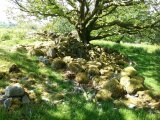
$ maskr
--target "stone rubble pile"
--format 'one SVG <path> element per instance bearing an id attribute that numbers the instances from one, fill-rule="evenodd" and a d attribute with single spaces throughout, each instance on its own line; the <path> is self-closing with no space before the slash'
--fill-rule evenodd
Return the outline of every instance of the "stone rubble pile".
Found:
<path id="1" fill-rule="evenodd" d="M 19 84 L 15 84 L 11 86 L 8 86 L 6 87 L 4 95 L 2 93 L 0 96 L 0 106 L 2 106 L 7 109 L 13 105 L 18 105 L 16 104 L 21 105 L 19 104 L 23 105 L 22 104 L 30 103 L 30 99 L 29 97 L 22 86 Z"/>
<path id="2" fill-rule="evenodd" d="M 65 37 L 60 36 L 53 41 L 47 42 L 48 43 L 42 42 L 36 43 L 31 46 L 19 45 L 11 51 L 15 51 L 24 52 L 22 51 L 28 52 L 29 55 L 34 56 L 38 56 L 38 62 L 42 63 L 47 66 L 53 69 L 66 71 L 64 74 L 64 80 L 73 81 L 77 82 L 84 90 L 82 91 L 87 91 L 89 85 L 92 91 L 95 96 L 90 97 L 95 101 L 104 100 L 106 101 L 112 99 L 117 99 L 114 105 L 123 104 L 129 107 L 133 104 L 133 106 L 139 108 L 143 107 L 152 108 L 160 108 L 160 101 L 156 100 L 148 94 L 146 87 L 144 83 L 145 78 L 138 73 L 132 66 L 129 66 L 129 61 L 128 57 L 118 52 L 107 47 L 102 47 L 91 45 L 85 45 L 73 37 L 71 36 L 63 36 Z M 143 97 L 147 95 L 149 97 Z"/>

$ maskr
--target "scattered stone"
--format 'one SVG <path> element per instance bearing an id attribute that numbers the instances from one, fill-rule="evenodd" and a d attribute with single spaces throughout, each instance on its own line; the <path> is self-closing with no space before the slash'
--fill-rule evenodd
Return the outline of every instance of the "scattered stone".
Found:
<path id="1" fill-rule="evenodd" d="M 25 94 L 22 98 L 22 103 L 29 103 L 30 101 L 29 97 L 26 95 Z"/>
<path id="2" fill-rule="evenodd" d="M 75 73 L 71 72 L 72 71 L 68 71 L 64 74 L 64 78 L 67 80 L 73 80 L 75 77 L 76 76 Z"/>
<path id="3" fill-rule="evenodd" d="M 8 98 L 3 102 L 4 108 L 8 109 L 11 105 L 12 103 L 12 98 Z"/>
<path id="4" fill-rule="evenodd" d="M 38 60 L 40 62 L 41 62 L 46 65 L 49 65 L 50 63 L 49 59 L 45 58 L 47 57 L 40 56 Z"/>
<path id="5" fill-rule="evenodd" d="M 84 83 L 89 83 L 90 81 L 86 73 L 84 72 L 79 72 L 76 76 L 75 81 L 77 81 L 79 83 L 83 83 L 86 84 Z"/>
<path id="6" fill-rule="evenodd" d="M 16 85 L 6 87 L 5 91 L 5 95 L 8 97 L 14 97 L 17 96 L 15 97 L 19 96 L 23 96 L 24 92 L 24 90 L 22 86 L 15 84 Z"/>
<path id="7" fill-rule="evenodd" d="M 57 56 L 57 49 L 55 48 L 56 49 L 52 48 L 54 49 L 49 48 L 46 52 L 46 55 L 49 57 L 56 58 Z"/>
<path id="8" fill-rule="evenodd" d="M 126 93 L 122 86 L 120 84 L 117 79 L 111 79 L 113 80 L 106 81 L 102 86 L 102 88 L 107 90 L 110 91 L 112 99 L 113 98 L 118 98 L 123 97 Z"/>
<path id="9" fill-rule="evenodd" d="M 72 62 L 68 64 L 68 69 L 74 73 L 83 72 L 84 70 L 80 64 L 75 62 Z"/>
<path id="10" fill-rule="evenodd" d="M 63 60 L 66 64 L 71 62 L 72 60 L 73 62 L 73 58 L 70 56 L 65 56 L 63 59 Z"/>
<path id="11" fill-rule="evenodd" d="M 96 101 L 103 100 L 104 101 L 111 100 L 112 99 L 111 95 L 112 93 L 106 89 L 102 89 L 99 91 L 98 92 L 95 97 Z"/>
<path id="12" fill-rule="evenodd" d="M 54 59 L 51 65 L 51 68 L 58 69 L 56 70 L 63 69 L 66 67 L 66 63 L 61 59 L 57 58 L 58 59 Z"/>
<path id="13" fill-rule="evenodd" d="M 135 104 L 129 104 L 129 106 L 128 107 L 132 109 L 137 107 L 136 106 Z"/>
<path id="14" fill-rule="evenodd" d="M 64 93 L 57 93 L 53 95 L 52 98 L 54 100 L 60 100 L 64 99 L 65 95 Z"/>
<path id="15" fill-rule="evenodd" d="M 128 94 L 135 94 L 137 91 L 142 90 L 144 89 L 144 85 L 137 80 L 132 78 L 131 80 L 130 78 L 130 80 L 126 86 L 124 86 L 124 87 Z"/>
<path id="16" fill-rule="evenodd" d="M 94 66 L 90 67 L 89 67 L 88 71 L 88 75 L 91 77 L 98 75 L 100 75 L 100 70 L 96 67 L 92 67 Z"/>
<path id="17" fill-rule="evenodd" d="M 33 48 L 29 50 L 28 53 L 30 56 L 44 56 L 44 54 L 42 50 L 38 49 L 33 49 Z"/>

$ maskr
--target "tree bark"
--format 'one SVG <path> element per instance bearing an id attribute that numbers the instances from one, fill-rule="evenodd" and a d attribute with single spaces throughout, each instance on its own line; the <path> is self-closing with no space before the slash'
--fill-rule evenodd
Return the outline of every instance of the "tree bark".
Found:
<path id="1" fill-rule="evenodd" d="M 91 31 L 87 29 L 89 28 L 83 27 L 76 27 L 76 29 L 78 33 L 78 35 L 80 39 L 80 42 L 81 40 L 84 45 L 87 44 L 89 44 L 90 40 L 90 36 L 91 38 L 90 33 Z"/>

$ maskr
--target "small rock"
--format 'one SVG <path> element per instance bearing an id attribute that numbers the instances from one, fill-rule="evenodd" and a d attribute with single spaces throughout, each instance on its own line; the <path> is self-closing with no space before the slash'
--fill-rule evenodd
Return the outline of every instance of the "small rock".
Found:
<path id="1" fill-rule="evenodd" d="M 22 98 L 22 103 L 29 103 L 30 101 L 29 97 L 26 95 L 25 94 Z"/>
<path id="2" fill-rule="evenodd" d="M 86 73 L 85 72 L 81 72 L 77 74 L 75 80 L 76 82 L 81 83 L 85 83 L 83 84 L 88 83 L 90 82 L 90 81 Z"/>
<path id="3" fill-rule="evenodd" d="M 12 102 L 12 98 L 7 98 L 4 102 L 3 104 L 5 108 L 9 108 L 11 106 Z"/>
<path id="4" fill-rule="evenodd" d="M 45 65 L 49 65 L 49 61 L 46 57 L 40 56 L 38 60 L 40 62 L 44 63 Z"/>
<path id="5" fill-rule="evenodd" d="M 54 59 L 51 65 L 51 68 L 57 69 L 59 69 L 57 70 L 62 69 L 66 67 L 66 63 L 61 59 L 57 58 L 55 59 Z"/>
<path id="6" fill-rule="evenodd" d="M 100 92 L 99 90 L 95 97 L 96 101 L 100 100 L 107 101 L 111 99 L 112 99 L 111 96 L 111 92 L 105 89 L 101 89 Z"/>
<path id="7" fill-rule="evenodd" d="M 83 69 L 81 64 L 76 62 L 72 62 L 68 64 L 68 67 L 70 71 L 75 73 L 82 72 L 85 70 Z"/>
<path id="8" fill-rule="evenodd" d="M 91 76 L 101 75 L 100 74 L 100 70 L 96 67 L 89 67 L 88 71 L 88 75 Z"/>
<path id="9" fill-rule="evenodd" d="M 29 55 L 32 56 L 44 56 L 44 54 L 42 50 L 38 49 L 30 49 L 28 52 Z"/>
<path id="10" fill-rule="evenodd" d="M 46 53 L 47 56 L 49 57 L 56 58 L 57 57 L 57 53 L 56 49 L 53 49 L 49 48 Z"/>
<path id="11" fill-rule="evenodd" d="M 5 91 L 5 95 L 8 97 L 22 96 L 23 96 L 24 92 L 24 88 L 23 90 L 22 86 L 18 85 L 12 85 L 14 86 L 10 86 L 6 87 Z"/>

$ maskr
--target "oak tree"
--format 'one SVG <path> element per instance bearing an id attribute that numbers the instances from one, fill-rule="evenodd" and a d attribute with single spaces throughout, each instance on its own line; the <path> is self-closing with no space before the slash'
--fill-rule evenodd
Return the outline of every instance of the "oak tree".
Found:
<path id="1" fill-rule="evenodd" d="M 18 7 L 19 9 L 31 15 L 41 18 L 49 18 L 51 19 L 57 17 L 62 17 L 67 19 L 74 26 L 78 33 L 80 39 L 84 44 L 89 43 L 89 41 L 97 39 L 101 39 L 112 36 L 123 36 L 126 34 L 136 34 L 141 32 L 148 28 L 152 29 L 156 28 L 160 20 L 159 15 L 159 13 L 155 18 L 155 14 L 153 20 L 153 14 L 151 14 L 150 9 L 150 3 L 145 1 L 146 0 L 9 0 L 15 3 Z"/>

